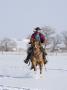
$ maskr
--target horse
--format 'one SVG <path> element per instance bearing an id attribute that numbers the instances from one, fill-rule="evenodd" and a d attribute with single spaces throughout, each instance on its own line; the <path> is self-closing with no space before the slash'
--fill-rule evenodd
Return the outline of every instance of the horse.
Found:
<path id="1" fill-rule="evenodd" d="M 35 72 L 37 70 L 37 66 L 39 66 L 40 72 L 41 75 L 42 73 L 43 65 L 44 65 L 43 52 L 41 50 L 41 43 L 38 41 L 34 41 L 32 45 L 33 45 L 33 54 L 31 60 L 32 64 L 32 68 L 33 68 Z"/>

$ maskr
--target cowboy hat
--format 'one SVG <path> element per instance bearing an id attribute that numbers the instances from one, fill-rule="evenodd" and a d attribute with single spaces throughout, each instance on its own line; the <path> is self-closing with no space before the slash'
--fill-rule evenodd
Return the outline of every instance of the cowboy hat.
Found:
<path id="1" fill-rule="evenodd" d="M 42 29 L 40 27 L 36 27 L 35 30 L 38 31 Z"/>
<path id="2" fill-rule="evenodd" d="M 40 31 L 42 29 L 40 27 L 36 27 L 36 29 L 35 27 L 33 31 L 35 32 L 36 31 Z"/>

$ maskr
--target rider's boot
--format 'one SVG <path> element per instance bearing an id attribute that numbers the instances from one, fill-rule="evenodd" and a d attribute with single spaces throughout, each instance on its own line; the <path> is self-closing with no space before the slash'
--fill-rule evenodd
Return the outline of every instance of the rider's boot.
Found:
<path id="1" fill-rule="evenodd" d="M 27 64 L 31 58 L 32 54 L 32 47 L 29 47 L 27 53 L 28 54 L 26 59 L 23 61 Z"/>
<path id="2" fill-rule="evenodd" d="M 27 64 L 29 62 L 30 56 L 30 52 L 27 56 L 27 58 L 23 61 Z"/>

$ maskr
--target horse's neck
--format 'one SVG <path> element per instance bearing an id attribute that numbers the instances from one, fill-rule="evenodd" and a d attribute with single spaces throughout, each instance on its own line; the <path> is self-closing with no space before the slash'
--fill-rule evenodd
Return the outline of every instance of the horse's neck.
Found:
<path id="1" fill-rule="evenodd" d="M 34 51 L 35 56 L 40 55 L 41 51 L 40 48 L 38 48 L 35 50 Z"/>
<path id="2" fill-rule="evenodd" d="M 38 48 L 37 51 L 40 52 L 41 52 L 40 48 Z"/>

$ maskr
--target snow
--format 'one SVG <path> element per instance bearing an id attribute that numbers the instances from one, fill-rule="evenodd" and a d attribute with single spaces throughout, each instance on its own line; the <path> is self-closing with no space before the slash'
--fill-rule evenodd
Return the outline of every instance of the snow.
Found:
<path id="1" fill-rule="evenodd" d="M 66 53 L 64 54 L 61 53 L 55 54 L 56 53 L 52 54 L 49 53 L 47 57 L 48 63 L 46 66 L 46 70 L 44 67 L 43 69 L 43 73 L 41 77 L 38 76 L 40 76 L 39 72 L 39 68 L 37 72 L 38 73 L 34 73 L 33 69 L 31 72 L 30 67 L 29 65 L 28 67 L 28 65 L 24 63 L 24 60 L 26 56 L 26 54 L 24 51 L 22 54 L 18 54 L 14 53 L 14 54 L 9 53 L 5 54 L 7 53 L 1 54 L 0 52 L 0 90 L 67 90 L 67 55 Z"/>

